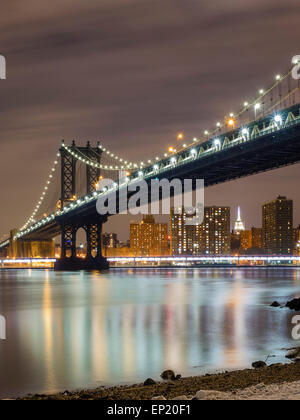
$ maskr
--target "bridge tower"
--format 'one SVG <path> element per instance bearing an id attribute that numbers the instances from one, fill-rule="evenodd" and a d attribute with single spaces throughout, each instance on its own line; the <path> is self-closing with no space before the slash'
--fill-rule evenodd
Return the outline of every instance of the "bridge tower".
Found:
<path id="1" fill-rule="evenodd" d="M 61 160 L 61 197 L 60 202 L 62 207 L 69 202 L 74 201 L 76 196 L 76 166 L 78 159 L 72 155 L 62 146 L 60 150 Z M 90 194 L 95 190 L 101 174 L 100 167 L 102 155 L 102 151 L 98 146 L 99 142 L 96 147 L 92 147 L 88 141 L 86 147 L 77 147 L 74 140 L 70 149 L 79 156 L 84 156 L 97 165 L 95 166 L 86 165 L 86 194 Z"/>
<path id="2" fill-rule="evenodd" d="M 107 218 L 96 214 L 96 209 L 92 209 L 90 214 L 84 216 L 79 214 L 58 217 L 61 228 L 61 258 L 56 264 L 55 268 L 59 270 L 98 269 L 109 269 L 107 260 L 102 255 L 102 226 L 107 220 Z M 60 150 L 61 158 L 61 198 L 60 203 L 62 207 L 68 203 L 76 200 L 76 165 L 79 159 L 72 155 L 62 146 Z M 83 156 L 98 165 L 94 166 L 86 165 L 86 194 L 90 194 L 96 189 L 96 185 L 100 177 L 100 168 L 102 153 L 99 147 L 91 147 L 90 142 L 87 143 L 86 147 L 76 147 L 74 140 L 70 148 L 76 156 Z M 82 228 L 86 231 L 87 253 L 85 260 L 77 257 L 76 242 L 77 231 Z"/>
<path id="3" fill-rule="evenodd" d="M 99 167 L 101 163 L 102 151 L 98 146 L 99 144 L 98 142 L 96 148 L 91 147 L 90 142 L 87 142 L 87 146 L 85 147 L 78 147 L 77 150 L 78 150 L 88 157 L 90 161 L 96 164 L 99 166 L 93 167 L 89 165 L 86 165 L 86 193 L 88 194 L 92 193 L 95 189 L 100 177 L 101 172 Z"/>

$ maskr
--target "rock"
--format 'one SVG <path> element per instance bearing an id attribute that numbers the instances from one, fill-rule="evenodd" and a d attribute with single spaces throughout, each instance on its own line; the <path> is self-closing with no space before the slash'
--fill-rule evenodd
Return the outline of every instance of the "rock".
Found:
<path id="1" fill-rule="evenodd" d="M 149 386 L 154 385 L 157 383 L 151 378 L 147 378 L 144 383 L 144 386 Z"/>
<path id="2" fill-rule="evenodd" d="M 181 379 L 182 375 L 181 374 L 177 374 L 175 378 L 175 380 L 177 380 Z"/>
<path id="3" fill-rule="evenodd" d="M 295 364 L 296 363 L 300 363 L 300 357 L 296 357 L 298 358 L 294 359 Z"/>
<path id="4" fill-rule="evenodd" d="M 189 400 L 189 399 L 186 395 L 182 395 L 174 398 L 171 399 L 174 400 Z"/>
<path id="5" fill-rule="evenodd" d="M 193 399 L 194 400 L 220 400 L 227 399 L 228 394 L 227 394 L 223 392 L 216 391 L 212 391 L 206 390 L 208 391 L 199 390 L 201 391 L 198 391 Z"/>
<path id="6" fill-rule="evenodd" d="M 299 355 L 300 357 L 300 348 L 296 348 L 291 350 L 286 354 L 286 356 L 285 357 L 289 359 L 296 359 Z"/>
<path id="7" fill-rule="evenodd" d="M 268 365 L 265 362 L 261 361 L 256 361 L 258 362 L 254 362 L 252 365 L 253 368 L 256 369 L 261 369 L 266 367 Z"/>
<path id="8" fill-rule="evenodd" d="M 166 400 L 166 398 L 164 396 L 160 395 L 161 396 L 156 396 L 151 399 L 152 400 Z"/>
<path id="9" fill-rule="evenodd" d="M 300 298 L 296 298 L 291 301 L 287 302 L 286 307 L 287 307 L 292 310 L 299 311 L 300 311 Z"/>
<path id="10" fill-rule="evenodd" d="M 282 367 L 284 365 L 281 363 L 274 363 L 276 364 L 271 364 L 270 367 L 271 368 L 277 369 Z"/>
<path id="11" fill-rule="evenodd" d="M 176 379 L 174 371 L 170 370 L 167 370 L 165 371 L 160 375 L 163 380 L 174 380 Z"/>
<path id="12" fill-rule="evenodd" d="M 197 392 L 194 398 L 194 399 L 198 400 L 202 400 L 205 399 L 205 398 L 207 394 L 205 391 L 200 390 L 200 391 Z"/>
<path id="13" fill-rule="evenodd" d="M 277 308 L 281 306 L 277 301 L 275 301 L 269 306 Z"/>

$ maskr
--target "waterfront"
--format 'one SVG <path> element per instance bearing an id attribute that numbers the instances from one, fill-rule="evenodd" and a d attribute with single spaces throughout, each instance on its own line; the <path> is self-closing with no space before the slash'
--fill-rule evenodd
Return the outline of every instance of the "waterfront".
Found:
<path id="1" fill-rule="evenodd" d="M 203 268 L 199 269 L 131 269 L 111 270 L 106 273 L 65 273 L 37 270 L 0 270 L 0 314 L 5 316 L 7 323 L 7 341 L 0 341 L 0 396 L 10 396 L 23 395 L 30 392 L 55 392 L 61 390 L 125 383 L 140 382 L 150 376 L 157 380 L 164 369 L 171 368 L 186 376 L 221 370 L 249 367 L 254 360 L 263 359 L 271 354 L 270 364 L 285 361 L 283 348 L 295 346 L 295 342 L 291 339 L 289 321 L 291 314 L 289 310 L 269 308 L 274 299 L 284 303 L 289 299 L 300 295 L 300 270 L 295 268 L 234 268 Z"/>

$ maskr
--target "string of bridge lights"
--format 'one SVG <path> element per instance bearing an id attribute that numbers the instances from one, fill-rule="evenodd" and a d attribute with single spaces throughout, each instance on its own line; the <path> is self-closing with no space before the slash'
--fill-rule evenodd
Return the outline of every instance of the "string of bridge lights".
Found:
<path id="1" fill-rule="evenodd" d="M 31 224 L 35 223 L 35 218 L 41 206 L 45 199 L 50 186 L 53 179 L 54 173 L 56 172 L 57 166 L 59 162 L 58 160 L 60 157 L 60 153 L 57 153 L 57 158 L 54 162 L 49 175 L 47 179 L 46 184 L 40 197 L 39 201 L 38 201 L 36 206 L 30 217 L 20 230 L 25 230 Z"/>
<path id="2" fill-rule="evenodd" d="M 67 152 L 78 160 L 86 164 L 87 165 L 92 167 L 101 169 L 114 171 L 114 170 L 118 171 L 126 169 L 132 169 L 132 167 L 137 167 L 137 165 L 132 163 L 128 163 L 128 162 L 120 158 L 119 158 L 109 151 L 102 146 L 98 145 L 98 147 L 102 150 L 108 155 L 113 158 L 119 160 L 119 162 L 124 163 L 124 165 L 118 166 L 100 164 L 91 160 L 81 152 L 80 153 L 80 154 L 72 149 L 72 148 L 67 146 L 63 143 L 62 142 L 62 146 Z"/>
<path id="3" fill-rule="evenodd" d="M 99 144 L 98 147 L 110 157 L 122 163 L 125 162 L 123 163 L 127 164 L 126 169 L 131 169 L 133 168 L 138 169 L 136 168 L 142 169 L 145 165 L 145 163 L 144 162 L 140 162 L 140 164 L 129 162 L 121 158 L 120 158 L 104 147 L 103 145 Z M 147 162 L 148 164 L 152 164 L 153 162 L 154 161 L 149 159 Z M 155 161 L 159 161 L 161 159 L 157 156 L 155 159 Z M 108 169 L 106 165 L 104 169 Z M 120 168 L 124 169 L 124 165 Z"/>
<path id="4" fill-rule="evenodd" d="M 112 158 L 117 161 L 126 165 L 126 169 L 128 169 L 133 167 L 135 168 L 139 166 L 136 163 L 130 162 L 119 157 L 106 148 L 101 144 L 99 142 L 98 147 L 99 149 L 111 158 Z M 124 165 L 120 168 L 123 169 L 124 169 Z"/>
<path id="5" fill-rule="evenodd" d="M 90 160 L 84 153 L 80 152 L 75 152 L 77 151 L 70 147 L 68 147 L 63 141 L 62 146 L 67 152 L 78 160 L 92 167 L 106 170 L 111 171 L 118 171 L 126 169 L 127 170 L 138 169 L 142 169 L 147 165 L 143 162 L 140 162 L 140 164 L 129 162 L 117 156 L 100 144 L 98 145 L 99 149 L 106 153 L 110 157 L 124 164 L 120 166 L 118 165 L 108 165 L 100 164 L 96 162 Z M 161 159 L 157 156 L 154 160 L 158 161 Z M 150 159 L 146 162 L 149 164 L 153 163 Z"/>

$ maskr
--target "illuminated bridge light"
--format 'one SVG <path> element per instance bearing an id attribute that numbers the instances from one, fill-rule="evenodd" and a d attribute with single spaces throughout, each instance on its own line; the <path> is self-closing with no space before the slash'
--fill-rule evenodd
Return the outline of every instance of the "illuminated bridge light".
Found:
<path id="1" fill-rule="evenodd" d="M 220 139 L 215 139 L 214 142 L 214 146 L 216 147 L 220 147 L 221 143 Z"/>

